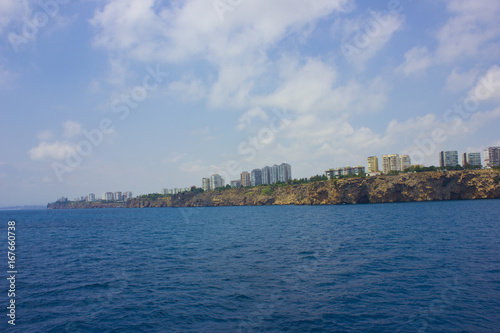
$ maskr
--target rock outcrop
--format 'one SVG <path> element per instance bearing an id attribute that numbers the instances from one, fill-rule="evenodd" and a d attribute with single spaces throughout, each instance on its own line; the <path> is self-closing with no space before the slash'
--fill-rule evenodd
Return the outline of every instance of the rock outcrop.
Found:
<path id="1" fill-rule="evenodd" d="M 461 171 L 414 173 L 408 173 L 392 176 L 383 176 L 332 180 L 296 185 L 287 185 L 283 186 L 273 185 L 215 191 L 204 193 L 192 193 L 188 192 L 169 197 L 159 197 L 155 199 L 143 198 L 137 198 L 129 200 L 123 206 L 130 208 L 161 207 L 199 207 L 222 206 L 273 205 L 317 205 L 403 202 L 479 199 L 500 199 L 500 176 L 498 171 L 488 170 L 477 171 Z M 48 208 L 71 208 L 58 206 L 50 203 Z M 93 203 L 92 207 L 72 207 L 75 208 L 97 208 L 97 203 Z"/>
<path id="2" fill-rule="evenodd" d="M 315 205 L 338 204 L 378 203 L 451 200 L 474 199 L 489 199 L 500 198 L 499 172 L 493 171 L 481 170 L 475 171 L 410 173 L 393 176 L 385 176 L 331 180 L 298 185 L 276 186 L 264 186 L 216 191 L 198 194 L 192 193 L 184 193 L 171 197 L 159 198 L 154 201 L 142 198 L 131 199 L 127 203 L 127 207 L 188 207 L 221 206 L 266 205 Z"/>

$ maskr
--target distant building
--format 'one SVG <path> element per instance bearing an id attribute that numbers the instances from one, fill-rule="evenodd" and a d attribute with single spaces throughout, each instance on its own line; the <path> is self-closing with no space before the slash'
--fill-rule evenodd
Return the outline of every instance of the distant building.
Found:
<path id="1" fill-rule="evenodd" d="M 401 167 L 400 171 L 405 171 L 406 169 L 411 167 L 411 160 L 409 155 L 402 155 L 401 158 L 401 164 L 400 162 Z"/>
<path id="2" fill-rule="evenodd" d="M 162 194 L 165 195 L 173 195 L 185 192 L 189 192 L 191 191 L 191 187 L 188 187 L 184 188 L 177 188 L 169 189 L 165 188 L 162 190 Z"/>
<path id="3" fill-rule="evenodd" d="M 484 166 L 488 168 L 496 167 L 500 166 L 500 147 L 489 147 L 484 150 Z"/>
<path id="4" fill-rule="evenodd" d="M 397 154 L 394 154 L 390 155 L 383 155 L 382 160 L 382 173 L 387 174 L 391 171 L 401 171 L 401 159 L 399 155 Z"/>
<path id="5" fill-rule="evenodd" d="M 251 171 L 251 185 L 253 186 L 257 186 L 262 184 L 262 173 L 261 169 L 255 169 Z"/>
<path id="6" fill-rule="evenodd" d="M 210 180 L 211 190 L 215 190 L 215 189 L 220 187 L 224 187 L 224 179 L 218 174 L 213 174 Z"/>
<path id="7" fill-rule="evenodd" d="M 211 182 L 210 178 L 203 178 L 202 181 L 202 189 L 206 192 L 208 192 L 211 188 Z"/>
<path id="8" fill-rule="evenodd" d="M 341 167 L 336 169 L 332 168 L 325 171 L 325 174 L 329 180 L 330 179 L 337 178 L 341 176 L 356 175 L 361 175 L 365 174 L 365 167 L 360 165 L 361 166 L 353 167 L 348 166 L 346 167 Z"/>
<path id="9" fill-rule="evenodd" d="M 230 186 L 233 188 L 237 188 L 241 187 L 241 181 L 239 180 L 232 180 Z"/>
<path id="10" fill-rule="evenodd" d="M 114 196 L 113 192 L 106 192 L 102 194 L 102 200 L 105 201 L 112 201 L 114 200 Z"/>
<path id="11" fill-rule="evenodd" d="M 247 171 L 243 171 L 240 176 L 241 186 L 246 187 L 251 185 L 250 173 L 247 172 Z"/>
<path id="12" fill-rule="evenodd" d="M 481 166 L 481 154 L 479 153 L 463 153 L 462 158 L 462 164 L 464 167 L 467 163 L 468 164 L 472 166 Z"/>
<path id="13" fill-rule="evenodd" d="M 68 198 L 66 197 L 62 197 L 58 199 L 57 198 L 56 202 L 68 202 Z"/>
<path id="14" fill-rule="evenodd" d="M 272 166 L 270 170 L 270 184 L 274 184 L 278 182 L 278 180 L 279 166 L 275 164 L 275 165 Z"/>
<path id="15" fill-rule="evenodd" d="M 88 196 L 88 200 L 89 202 L 93 202 L 96 201 L 95 195 L 94 193 L 90 193 Z"/>
<path id="16" fill-rule="evenodd" d="M 114 195 L 114 200 L 117 201 L 122 201 L 122 192 L 115 192 Z"/>
<path id="17" fill-rule="evenodd" d="M 271 179 L 270 175 L 271 173 L 271 168 L 268 166 L 264 166 L 266 167 L 262 168 L 261 173 L 262 180 L 262 184 L 271 184 Z"/>
<path id="18" fill-rule="evenodd" d="M 291 171 L 291 167 L 290 165 L 286 163 L 282 163 L 278 168 L 278 181 L 286 183 L 288 180 L 292 179 Z"/>
<path id="19" fill-rule="evenodd" d="M 458 151 L 441 151 L 439 155 L 439 163 L 441 168 L 449 166 L 454 167 L 458 165 Z"/>
<path id="20" fill-rule="evenodd" d="M 125 192 L 124 192 L 123 196 L 123 200 L 125 200 L 125 201 L 129 199 L 132 199 L 133 197 L 133 193 L 131 191 L 127 191 Z"/>
<path id="21" fill-rule="evenodd" d="M 379 172 L 379 165 L 378 158 L 375 156 L 371 156 L 367 158 L 368 173 L 374 173 Z"/>
<path id="22" fill-rule="evenodd" d="M 399 154 L 393 154 L 391 155 L 383 155 L 382 160 L 382 173 L 387 174 L 392 171 L 402 172 L 411 166 L 411 160 L 409 155 L 405 155 L 399 156 Z M 376 171 L 370 171 L 370 175 L 376 173 Z"/>

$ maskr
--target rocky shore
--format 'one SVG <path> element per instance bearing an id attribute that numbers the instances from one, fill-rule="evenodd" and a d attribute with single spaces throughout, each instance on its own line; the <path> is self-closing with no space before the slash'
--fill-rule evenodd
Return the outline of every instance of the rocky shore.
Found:
<path id="1" fill-rule="evenodd" d="M 83 208 L 106 208 L 189 207 L 233 206 L 264 205 L 320 205 L 374 203 L 407 202 L 453 200 L 486 199 L 500 199 L 500 175 L 498 171 L 490 170 L 478 170 L 476 171 L 461 171 L 410 173 L 391 176 L 386 175 L 374 177 L 343 179 L 322 181 L 297 185 L 287 185 L 283 186 L 273 185 L 215 191 L 203 193 L 183 193 L 170 197 L 159 197 L 155 199 L 141 197 L 128 200 L 126 203 L 101 203 L 97 202 L 55 203 L 49 204 L 47 208 L 52 209 Z"/>

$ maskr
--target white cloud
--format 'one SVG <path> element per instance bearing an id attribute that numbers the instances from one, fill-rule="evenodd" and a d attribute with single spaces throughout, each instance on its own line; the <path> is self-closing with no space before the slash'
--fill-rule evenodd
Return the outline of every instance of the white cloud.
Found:
<path id="1" fill-rule="evenodd" d="M 94 94 L 98 93 L 102 91 L 100 82 L 97 80 L 93 80 L 89 83 L 88 88 L 89 93 Z"/>
<path id="2" fill-rule="evenodd" d="M 2 33 L 5 28 L 13 21 L 21 20 L 25 17 L 29 17 L 30 12 L 29 8 L 28 1 L 24 0 L 2 0 L 0 3 L 0 33 Z"/>
<path id="3" fill-rule="evenodd" d="M 254 119 L 259 118 L 264 121 L 268 121 L 268 117 L 267 115 L 262 109 L 258 108 L 254 108 L 246 112 L 239 118 L 237 128 L 238 130 L 242 130 L 253 122 Z"/>
<path id="4" fill-rule="evenodd" d="M 41 181 L 43 183 L 48 183 L 52 182 L 52 179 L 46 176 L 42 178 Z"/>
<path id="5" fill-rule="evenodd" d="M 396 12 L 383 14 L 380 12 L 372 12 L 368 15 L 359 17 L 355 20 L 344 20 L 343 27 L 341 31 L 343 35 L 341 46 L 341 50 L 347 61 L 353 64 L 359 69 L 364 69 L 366 62 L 372 58 L 384 48 L 386 44 L 390 41 L 395 32 L 400 30 L 404 22 L 404 17 Z"/>
<path id="6" fill-rule="evenodd" d="M 64 133 L 63 135 L 67 138 L 71 138 L 81 134 L 82 128 L 82 126 L 80 124 L 70 120 L 67 121 L 63 123 Z"/>
<path id="7" fill-rule="evenodd" d="M 187 157 L 187 153 L 184 153 L 174 152 L 171 156 L 163 158 L 162 161 L 165 164 L 169 164 L 176 163 L 186 158 Z"/>
<path id="8" fill-rule="evenodd" d="M 493 99 L 494 100 L 500 100 L 500 68 L 498 65 L 494 65 L 482 76 L 477 80 L 476 84 L 469 92 L 469 96 L 473 96 L 482 101 Z"/>
<path id="9" fill-rule="evenodd" d="M 61 160 L 65 158 L 70 153 L 74 152 L 77 147 L 73 144 L 66 142 L 54 141 L 56 142 L 49 143 L 45 141 L 41 141 L 38 146 L 31 149 L 29 151 L 30 158 L 33 160 L 42 160 L 46 159 Z"/>
<path id="10" fill-rule="evenodd" d="M 438 44 L 437 48 L 433 51 L 429 52 L 426 47 L 415 47 L 405 54 L 405 61 L 399 68 L 407 75 L 425 69 L 432 65 L 439 64 L 449 64 L 457 61 L 461 59 L 472 58 L 476 58 L 476 62 L 480 58 L 484 58 L 495 59 L 495 55 L 500 51 L 500 44 L 498 40 L 500 36 L 500 22 L 498 18 L 500 14 L 500 2 L 485 0 L 470 1 L 466 0 L 451 0 L 447 2 L 447 9 L 450 15 L 446 23 L 435 32 L 435 37 Z"/>
<path id="11" fill-rule="evenodd" d="M 207 125 L 207 127 L 196 129 L 190 131 L 190 134 L 196 136 L 204 136 L 210 134 L 210 129 Z"/>
<path id="12" fill-rule="evenodd" d="M 185 75 L 181 80 L 170 83 L 168 87 L 168 91 L 175 96 L 179 97 L 186 101 L 196 101 L 201 99 L 205 97 L 207 93 L 205 86 L 201 80 L 196 78 L 192 75 Z"/>
<path id="13" fill-rule="evenodd" d="M 448 20 L 444 26 L 440 28 L 436 35 L 439 45 L 436 51 L 436 56 L 439 61 L 450 62 L 459 57 L 470 57 L 480 55 L 488 55 L 489 52 L 494 50 L 498 51 L 499 44 L 497 39 L 500 35 L 500 22 L 498 18 L 500 14 L 500 3 L 495 1 L 485 0 L 467 1 L 469 0 L 454 0 L 448 2 L 447 7 L 452 16 Z"/>
<path id="14" fill-rule="evenodd" d="M 202 174 L 208 174 L 208 169 L 206 165 L 207 164 L 200 160 L 194 160 L 196 161 L 191 161 L 183 163 L 179 166 L 179 170 L 183 172 L 189 173 Z"/>
<path id="15" fill-rule="evenodd" d="M 477 69 L 472 69 L 468 71 L 464 72 L 460 72 L 460 68 L 454 68 L 448 77 L 446 81 L 445 89 L 452 92 L 459 92 L 472 86 L 479 72 Z"/>
<path id="16" fill-rule="evenodd" d="M 404 56 L 405 62 L 395 70 L 401 72 L 408 76 L 423 71 L 429 67 L 432 63 L 431 56 L 427 48 L 428 47 L 414 47 L 414 48 L 406 52 Z"/>
<path id="17" fill-rule="evenodd" d="M 344 85 L 337 84 L 338 75 L 336 70 L 323 62 L 316 59 L 308 59 L 302 66 L 296 61 L 292 61 L 281 69 L 281 84 L 271 93 L 255 97 L 252 102 L 256 105 L 278 108 L 285 108 L 298 113 L 311 113 L 332 114 L 349 114 L 371 112 L 380 110 L 385 104 L 389 87 L 382 79 L 376 78 L 367 82 L 363 85 L 352 79 Z"/>
<path id="18" fill-rule="evenodd" d="M 204 54 L 208 59 L 221 63 L 220 59 L 244 58 L 258 50 L 264 49 L 292 31 L 298 31 L 309 23 L 336 10 L 341 10 L 345 0 L 319 0 L 311 3 L 298 0 L 256 1 L 244 1 L 237 9 L 225 15 L 225 20 L 221 21 L 211 1 L 197 0 L 186 2 L 174 2 L 167 6 L 161 6 L 152 0 L 115 0 L 110 2 L 101 10 L 96 12 L 90 23 L 98 30 L 94 45 L 114 51 L 122 51 L 131 58 L 143 61 L 168 61 L 181 60 L 188 56 Z"/>
<path id="19" fill-rule="evenodd" d="M 18 75 L 9 70 L 5 68 L 0 64 L 0 90 L 9 89 L 13 87 L 15 82 L 17 81 Z"/>
<path id="20" fill-rule="evenodd" d="M 128 69 L 123 59 L 114 58 L 110 58 L 108 61 L 110 70 L 109 71 L 108 75 L 107 80 L 109 84 L 116 85 L 120 86 L 125 84 L 126 82 Z"/>
<path id="21" fill-rule="evenodd" d="M 53 133 L 49 130 L 42 130 L 44 131 L 40 131 L 37 135 L 37 138 L 41 141 L 46 141 L 50 140 L 54 137 Z"/>

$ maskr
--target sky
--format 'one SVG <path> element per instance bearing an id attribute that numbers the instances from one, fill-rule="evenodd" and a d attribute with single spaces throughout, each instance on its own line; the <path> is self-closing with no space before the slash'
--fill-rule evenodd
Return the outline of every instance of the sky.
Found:
<path id="1" fill-rule="evenodd" d="M 355 1 L 347 0 L 202 0 L 172 1 L 136 0 L 1 0 L 0 9 L 0 206 L 43 205 L 65 195 L 70 199 L 94 193 L 132 191 L 135 195 L 160 192 L 164 188 L 201 186 L 202 178 L 218 172 L 227 181 L 238 179 L 241 172 L 285 162 L 291 164 L 293 178 L 311 177 L 333 167 L 365 165 L 368 155 L 409 154 L 413 164 L 438 165 L 438 151 L 481 152 L 488 146 L 500 146 L 500 2 L 488 0 Z"/>

